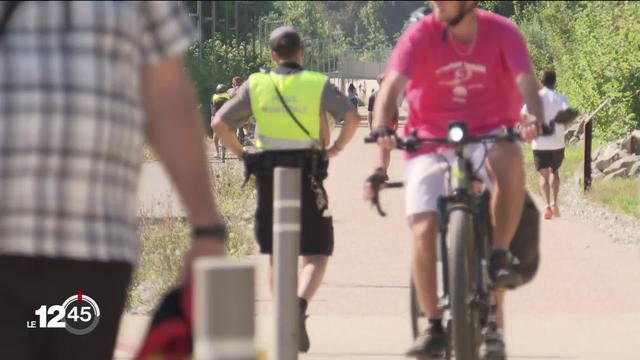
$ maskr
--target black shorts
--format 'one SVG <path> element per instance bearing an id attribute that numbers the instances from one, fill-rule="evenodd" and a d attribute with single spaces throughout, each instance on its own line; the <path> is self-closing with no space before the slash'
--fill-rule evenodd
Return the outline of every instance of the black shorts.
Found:
<path id="1" fill-rule="evenodd" d="M 332 217 L 323 217 L 323 211 L 319 210 L 316 204 L 316 196 L 311 187 L 311 181 L 308 176 L 302 176 L 301 232 L 300 255 L 306 256 L 319 255 L 331 256 L 333 252 L 334 240 Z M 258 196 L 257 207 L 255 221 L 255 234 L 262 254 L 272 254 L 273 232 L 273 177 L 269 176 L 256 176 L 256 185 Z"/>
<path id="2" fill-rule="evenodd" d="M 537 272 L 540 258 L 539 251 L 540 223 L 540 214 L 530 196 L 526 194 L 524 207 L 520 222 L 510 246 L 510 251 L 519 261 L 519 265 L 517 265 L 517 269 L 523 277 L 525 283 L 531 281 Z"/>
<path id="3" fill-rule="evenodd" d="M 560 149 L 554 150 L 533 150 L 534 160 L 535 167 L 537 171 L 544 169 L 551 168 L 555 172 L 561 165 L 563 161 L 564 157 L 564 148 Z"/>

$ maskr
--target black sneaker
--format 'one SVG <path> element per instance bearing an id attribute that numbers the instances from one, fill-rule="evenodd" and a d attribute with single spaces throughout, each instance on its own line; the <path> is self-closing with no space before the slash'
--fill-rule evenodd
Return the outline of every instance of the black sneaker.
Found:
<path id="1" fill-rule="evenodd" d="M 495 288 L 500 288 L 513 289 L 522 284 L 523 282 L 522 275 L 515 270 L 514 265 L 516 265 L 518 261 L 509 251 L 505 249 L 498 248 L 493 250 L 491 254 L 489 271 L 490 273 L 491 279 Z"/>
<path id="2" fill-rule="evenodd" d="M 504 341 L 502 336 L 499 332 L 495 330 L 490 327 L 484 335 L 484 342 L 482 360 L 507 360 L 506 349 Z"/>
<path id="3" fill-rule="evenodd" d="M 308 334 L 306 330 L 306 319 L 309 317 L 306 314 L 307 303 L 305 299 L 300 299 L 300 305 L 299 328 L 299 352 L 304 353 L 308 352 L 310 346 L 310 342 Z"/>
<path id="4" fill-rule="evenodd" d="M 428 357 L 439 357 L 443 356 L 446 350 L 447 341 L 447 337 L 444 329 L 431 326 L 430 327 L 421 332 L 415 340 L 413 345 L 406 351 L 406 356 L 417 357 L 427 356 Z"/>

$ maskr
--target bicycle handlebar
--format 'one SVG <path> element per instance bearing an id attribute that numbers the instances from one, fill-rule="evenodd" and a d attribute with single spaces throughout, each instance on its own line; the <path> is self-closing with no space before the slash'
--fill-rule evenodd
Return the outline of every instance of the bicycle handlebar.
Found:
<path id="1" fill-rule="evenodd" d="M 400 149 L 405 149 L 410 152 L 414 152 L 418 150 L 418 146 L 425 142 L 456 146 L 465 145 L 473 143 L 499 141 L 501 140 L 514 141 L 521 140 L 520 133 L 511 128 L 505 128 L 504 132 L 500 134 L 493 134 L 477 136 L 470 136 L 465 138 L 460 142 L 454 142 L 447 138 L 418 138 L 415 132 L 405 139 L 400 139 L 396 134 L 397 146 Z M 549 136 L 554 134 L 556 124 L 567 124 L 573 121 L 578 116 L 579 112 L 571 108 L 566 109 L 558 112 L 554 118 L 547 124 L 541 125 L 542 136 Z M 378 138 L 377 133 L 364 138 L 364 143 L 376 143 Z"/>
<path id="2" fill-rule="evenodd" d="M 397 141 L 397 148 L 401 149 L 405 149 L 410 152 L 414 152 L 418 150 L 421 144 L 426 142 L 454 146 L 463 146 L 472 143 L 502 141 L 500 140 L 514 141 L 521 140 L 520 133 L 510 128 L 506 128 L 503 133 L 475 136 L 463 137 L 462 141 L 456 142 L 452 141 L 448 138 L 419 138 L 414 130 L 408 138 L 399 138 L 394 132 L 391 136 L 395 137 Z M 403 186 L 401 182 L 393 183 L 385 183 L 383 174 L 376 172 L 367 179 L 371 183 L 373 194 L 371 201 L 376 207 L 379 214 L 384 217 L 387 214 L 381 208 L 379 200 L 379 191 L 385 188 L 398 188 Z M 553 120 L 541 127 L 542 131 L 542 136 L 549 136 L 554 134 L 556 124 L 567 124 L 573 121 L 578 116 L 579 112 L 571 108 L 558 112 Z M 379 136 L 378 134 L 372 134 L 364 139 L 364 143 L 376 143 Z"/>
<path id="3" fill-rule="evenodd" d="M 396 135 L 394 135 L 397 141 L 397 149 L 405 149 L 410 152 L 414 152 L 418 150 L 416 147 L 423 143 L 435 143 L 453 146 L 465 145 L 473 143 L 490 142 L 505 140 L 510 141 L 522 140 L 520 134 L 512 129 L 506 127 L 505 132 L 502 133 L 468 137 L 461 142 L 454 142 L 447 138 L 420 138 L 414 133 L 405 138 L 401 138 Z M 550 125 L 546 125 L 542 127 L 542 136 L 546 136 L 553 135 L 554 132 L 553 123 Z M 364 139 L 364 143 L 376 143 L 379 136 L 374 134 L 369 136 Z"/>

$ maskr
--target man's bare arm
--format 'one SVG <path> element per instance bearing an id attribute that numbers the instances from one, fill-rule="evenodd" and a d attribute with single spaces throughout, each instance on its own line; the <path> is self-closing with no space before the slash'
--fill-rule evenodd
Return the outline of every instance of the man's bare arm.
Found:
<path id="1" fill-rule="evenodd" d="M 244 149 L 242 145 L 239 141 L 235 133 L 235 129 L 228 125 L 219 115 L 215 115 L 212 124 L 212 128 L 214 132 L 220 139 L 228 150 L 232 152 L 235 156 L 242 157 L 244 154 Z"/>
<path id="2" fill-rule="evenodd" d="M 526 104 L 527 112 L 535 117 L 537 125 L 540 126 L 545 123 L 543 105 L 538 92 L 537 82 L 533 74 L 529 73 L 527 74 L 521 74 L 516 77 L 516 82 L 524 102 Z M 527 141 L 533 140 L 538 134 L 532 130 L 523 129 L 522 135 L 524 140 Z"/>
<path id="3" fill-rule="evenodd" d="M 331 147 L 327 150 L 327 154 L 331 157 L 336 155 L 345 148 L 345 147 L 351 140 L 355 134 L 359 125 L 360 119 L 357 110 L 354 108 L 346 112 L 344 116 L 344 119 L 341 130 L 336 140 Z"/>
<path id="4" fill-rule="evenodd" d="M 146 129 L 148 140 L 160 160 L 166 168 L 179 193 L 192 225 L 193 226 L 207 226 L 222 222 L 212 195 L 203 139 L 204 135 L 193 87 L 189 78 L 185 72 L 182 60 L 175 58 L 144 68 L 142 75 L 142 84 L 144 95 L 144 105 L 146 117 Z"/>
<path id="5" fill-rule="evenodd" d="M 397 108 L 397 102 L 400 96 L 404 92 L 409 81 L 407 77 L 396 71 L 392 71 L 386 75 L 380 86 L 380 89 L 374 104 L 373 119 L 373 128 L 385 126 L 388 120 L 392 118 Z"/>
<path id="6" fill-rule="evenodd" d="M 388 120 L 392 118 L 397 110 L 397 103 L 400 95 L 404 93 L 408 83 L 408 78 L 396 71 L 392 71 L 386 75 L 380 86 L 380 89 L 374 104 L 373 119 L 373 129 L 380 127 L 386 126 Z M 385 162 L 385 155 L 395 147 L 395 139 L 379 139 L 379 151 L 378 162 L 376 166 L 384 168 Z"/>

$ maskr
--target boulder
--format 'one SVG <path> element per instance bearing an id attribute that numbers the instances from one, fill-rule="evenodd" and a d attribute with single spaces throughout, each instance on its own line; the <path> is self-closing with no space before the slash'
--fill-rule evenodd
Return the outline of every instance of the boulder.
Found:
<path id="1" fill-rule="evenodd" d="M 630 176 L 636 176 L 640 177 L 640 162 L 636 162 L 630 169 L 627 175 Z"/>
<path id="2" fill-rule="evenodd" d="M 569 144 L 571 145 L 572 144 L 576 144 L 580 142 L 581 140 L 581 139 L 577 137 L 573 137 L 569 139 L 567 143 L 567 141 L 564 142 Z"/>
<path id="3" fill-rule="evenodd" d="M 567 129 L 564 134 L 564 139 L 565 143 L 569 143 L 570 144 L 572 140 L 575 136 L 577 132 L 578 128 L 578 124 L 575 124 Z"/>
<path id="4" fill-rule="evenodd" d="M 613 163 L 621 158 L 621 151 L 615 143 L 611 143 L 598 150 L 597 158 L 594 162 L 599 171 L 603 171 L 609 167 Z"/>
<path id="5" fill-rule="evenodd" d="M 575 143 L 584 138 L 584 133 L 586 122 L 587 116 L 586 114 L 582 114 L 574 121 L 572 125 L 565 130 L 564 138 L 566 143 Z"/>
<path id="6" fill-rule="evenodd" d="M 606 145 L 600 147 L 594 151 L 592 151 L 592 155 L 591 156 L 592 160 L 592 164 L 597 160 L 598 160 L 603 151 L 606 146 Z M 594 164 L 593 166 L 595 166 Z"/>
<path id="7" fill-rule="evenodd" d="M 621 158 L 613 163 L 603 171 L 605 175 L 608 175 L 617 172 L 621 169 L 625 169 L 625 176 L 629 171 L 636 163 L 640 162 L 640 155 L 628 155 Z"/>
<path id="8" fill-rule="evenodd" d="M 604 177 L 604 180 L 610 180 L 616 178 L 625 177 L 628 170 L 624 168 L 621 168 L 616 171 L 609 174 Z"/>
<path id="9" fill-rule="evenodd" d="M 621 142 L 621 148 L 628 152 L 632 154 L 640 155 L 640 130 L 635 130 Z"/>

